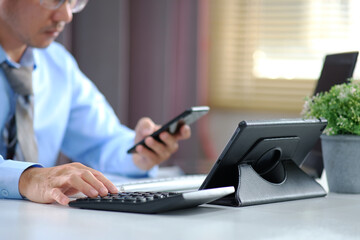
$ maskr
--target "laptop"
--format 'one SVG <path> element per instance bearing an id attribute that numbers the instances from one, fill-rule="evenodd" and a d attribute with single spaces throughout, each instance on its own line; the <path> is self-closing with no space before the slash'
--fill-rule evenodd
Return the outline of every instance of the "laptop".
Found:
<path id="1" fill-rule="evenodd" d="M 348 52 L 344 53 L 331 54 L 326 56 L 324 61 L 322 70 L 315 89 L 313 95 L 330 90 L 331 87 L 337 84 L 341 84 L 347 82 L 353 75 L 357 60 L 358 56 L 358 52 Z M 321 143 L 319 139 L 314 147 L 304 162 L 302 166 L 303 170 L 307 172 L 310 175 L 315 178 L 320 178 L 322 174 L 324 166 L 323 165 Z"/>

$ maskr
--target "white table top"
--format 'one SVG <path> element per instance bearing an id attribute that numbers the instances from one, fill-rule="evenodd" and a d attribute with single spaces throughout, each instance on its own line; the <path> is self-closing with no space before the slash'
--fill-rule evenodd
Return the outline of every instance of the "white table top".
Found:
<path id="1" fill-rule="evenodd" d="M 75 209 L 54 204 L 39 204 L 23 200 L 0 200 L 0 239 L 79 239 L 327 239 L 360 239 L 360 195 L 330 194 L 326 197 L 293 201 L 238 208 L 209 205 L 205 205 L 195 208 L 152 215 L 115 212 Z"/>

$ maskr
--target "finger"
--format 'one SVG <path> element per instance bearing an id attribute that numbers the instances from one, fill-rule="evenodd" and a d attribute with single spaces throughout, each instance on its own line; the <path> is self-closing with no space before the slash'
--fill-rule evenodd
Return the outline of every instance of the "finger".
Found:
<path id="1" fill-rule="evenodd" d="M 98 192 L 100 196 L 105 196 L 108 194 L 108 190 L 102 182 L 93 174 L 91 170 L 84 170 L 81 175 L 81 178 Z M 95 173 L 96 175 L 100 175 L 99 173 Z"/>
<path id="2" fill-rule="evenodd" d="M 183 125 L 180 129 L 180 131 L 175 136 L 177 140 L 182 140 L 187 139 L 191 137 L 191 129 L 189 125 Z"/>
<path id="3" fill-rule="evenodd" d="M 72 163 L 67 166 L 66 171 L 76 171 L 67 177 L 65 182 L 63 182 L 58 185 L 63 187 L 67 184 L 72 188 L 81 192 L 88 196 L 93 197 L 100 195 L 105 196 L 108 192 L 104 185 L 99 181 L 97 179 L 93 174 L 101 174 L 101 173 L 84 165 L 80 163 Z"/>
<path id="4" fill-rule="evenodd" d="M 149 154 L 152 160 L 154 160 L 158 163 L 159 163 L 169 158 L 171 154 L 170 150 L 166 144 L 167 143 L 161 143 L 152 138 L 148 137 L 150 138 L 145 139 L 145 142 L 147 146 L 151 149 L 153 154 Z M 172 138 L 170 135 L 169 138 Z"/>
<path id="5" fill-rule="evenodd" d="M 73 188 L 81 192 L 90 197 L 95 197 L 99 195 L 99 192 L 91 185 L 86 181 L 83 178 L 82 174 L 75 174 L 71 175 L 67 181 L 67 185 L 72 188 Z M 63 185 L 65 185 L 64 183 Z"/>
<path id="6" fill-rule="evenodd" d="M 68 204 L 70 200 L 59 188 L 53 188 L 50 192 L 50 198 L 54 200 L 60 204 L 63 205 L 68 205 Z"/>
<path id="7" fill-rule="evenodd" d="M 139 157 L 134 158 L 137 162 L 142 169 L 147 170 L 154 166 L 154 165 L 158 164 L 162 162 L 158 155 L 153 151 L 148 149 L 143 146 L 139 145 L 136 149 L 138 153 Z"/>
<path id="8" fill-rule="evenodd" d="M 149 118 L 145 117 L 140 119 L 136 127 L 136 131 L 140 133 L 141 134 L 148 135 L 152 133 L 155 127 L 155 123 Z"/>
<path id="9" fill-rule="evenodd" d="M 165 133 L 161 133 L 159 137 L 165 146 L 165 151 L 167 151 L 171 154 L 177 151 L 179 147 L 179 145 L 176 137 L 172 135 L 167 132 L 163 132 Z M 159 149 L 159 151 L 164 151 L 164 149 Z"/>
<path id="10" fill-rule="evenodd" d="M 140 135 L 141 137 L 145 137 L 150 135 L 152 134 L 154 130 L 152 128 L 148 127 L 146 128 L 142 128 L 140 131 Z"/>
<path id="11" fill-rule="evenodd" d="M 107 189 L 112 193 L 118 193 L 118 188 L 109 180 L 101 173 L 97 171 L 92 169 L 94 171 L 93 173 L 96 178 L 101 182 L 102 182 Z"/>

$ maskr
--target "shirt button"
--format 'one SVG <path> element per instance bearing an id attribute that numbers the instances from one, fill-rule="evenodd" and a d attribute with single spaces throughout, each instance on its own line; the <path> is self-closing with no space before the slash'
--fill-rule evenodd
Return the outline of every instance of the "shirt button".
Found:
<path id="1" fill-rule="evenodd" d="M 1 195 L 6 198 L 6 196 L 7 198 L 9 194 L 7 190 L 3 189 L 2 191 L 1 189 Z"/>

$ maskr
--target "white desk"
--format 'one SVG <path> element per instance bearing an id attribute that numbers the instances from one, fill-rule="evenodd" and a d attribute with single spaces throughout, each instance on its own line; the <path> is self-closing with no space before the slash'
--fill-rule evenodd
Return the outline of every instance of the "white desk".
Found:
<path id="1" fill-rule="evenodd" d="M 360 195 L 350 195 L 330 194 L 326 197 L 238 208 L 207 205 L 201 207 L 153 215 L 74 209 L 54 204 L 44 205 L 21 200 L 0 200 L 0 238 L 5 240 L 20 239 L 38 240 L 43 239 L 126 239 L 270 239 L 360 239 Z"/>

